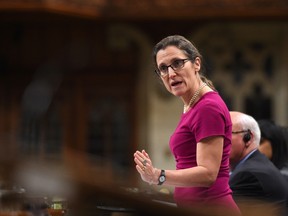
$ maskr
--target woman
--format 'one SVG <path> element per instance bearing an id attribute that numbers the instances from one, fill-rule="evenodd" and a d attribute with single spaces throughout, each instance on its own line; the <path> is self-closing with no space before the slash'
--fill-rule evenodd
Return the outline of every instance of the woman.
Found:
<path id="1" fill-rule="evenodd" d="M 261 133 L 261 139 L 259 149 L 259 151 L 268 157 L 271 161 L 280 171 L 288 181 L 288 152 L 287 133 L 287 129 L 278 125 L 271 121 L 266 119 L 263 119 L 258 121 Z"/>
<path id="2" fill-rule="evenodd" d="M 225 104 L 215 89 L 211 81 L 205 78 L 202 74 L 202 57 L 195 46 L 184 37 L 177 35 L 165 37 L 154 48 L 153 56 L 157 73 L 168 91 L 182 100 L 184 104 L 184 110 L 178 125 L 175 130 L 170 139 L 170 148 L 175 158 L 176 164 L 176 170 L 162 170 L 154 167 L 150 157 L 144 150 L 135 152 L 134 157 L 136 168 L 144 181 L 153 184 L 175 186 L 174 197 L 178 206 L 194 206 L 195 204 L 224 206 L 234 210 L 239 213 L 238 208 L 233 199 L 231 194 L 231 190 L 228 183 L 229 179 L 229 156 L 231 144 L 231 135 L 232 125 L 229 112 Z"/>

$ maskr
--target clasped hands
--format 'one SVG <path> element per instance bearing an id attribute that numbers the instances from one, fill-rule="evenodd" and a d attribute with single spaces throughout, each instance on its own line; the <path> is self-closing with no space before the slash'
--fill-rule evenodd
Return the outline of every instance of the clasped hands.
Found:
<path id="1" fill-rule="evenodd" d="M 145 150 L 140 151 L 136 151 L 134 154 L 134 160 L 136 164 L 136 168 L 139 173 L 141 176 L 142 180 L 150 184 L 158 184 L 158 178 L 160 174 L 161 171 L 153 166 L 152 162 L 148 154 Z"/>

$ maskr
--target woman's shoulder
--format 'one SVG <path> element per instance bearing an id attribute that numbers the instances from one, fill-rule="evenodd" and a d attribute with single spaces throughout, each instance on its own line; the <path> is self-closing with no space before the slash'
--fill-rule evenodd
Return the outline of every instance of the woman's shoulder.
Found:
<path id="1" fill-rule="evenodd" d="M 218 92 L 216 91 L 210 91 L 206 92 L 202 97 L 204 98 L 202 99 L 208 101 L 211 100 L 222 100 L 222 98 Z"/>
<path id="2" fill-rule="evenodd" d="M 225 108 L 226 109 L 227 107 L 225 103 L 221 97 L 218 92 L 214 91 L 210 91 L 210 92 L 205 93 L 195 105 L 195 107 L 198 107 L 199 109 L 208 108 L 210 109 L 214 107 L 214 109 L 221 109 Z"/>

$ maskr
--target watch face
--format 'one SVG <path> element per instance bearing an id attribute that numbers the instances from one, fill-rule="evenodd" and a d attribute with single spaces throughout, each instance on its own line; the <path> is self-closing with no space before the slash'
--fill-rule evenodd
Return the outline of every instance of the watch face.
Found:
<path id="1" fill-rule="evenodd" d="M 160 176 L 159 180 L 160 182 L 164 182 L 165 180 L 165 176 Z"/>

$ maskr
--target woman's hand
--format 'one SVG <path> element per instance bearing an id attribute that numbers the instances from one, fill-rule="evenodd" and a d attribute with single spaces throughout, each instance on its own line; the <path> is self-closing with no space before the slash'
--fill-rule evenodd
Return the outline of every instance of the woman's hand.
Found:
<path id="1" fill-rule="evenodd" d="M 139 173 L 140 173 L 142 180 L 150 184 L 157 184 L 158 182 L 158 173 L 160 176 L 159 170 L 153 167 L 152 161 L 151 160 L 148 154 L 145 150 L 142 150 L 142 152 L 138 151 L 137 150 L 134 154 L 134 160 L 136 164 L 136 168 Z"/>

